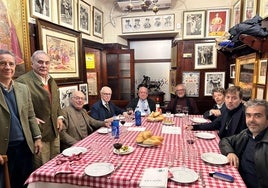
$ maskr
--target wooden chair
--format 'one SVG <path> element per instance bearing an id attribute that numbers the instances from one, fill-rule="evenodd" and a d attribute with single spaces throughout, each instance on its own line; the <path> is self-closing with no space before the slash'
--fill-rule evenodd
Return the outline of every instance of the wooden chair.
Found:
<path id="1" fill-rule="evenodd" d="M 10 181 L 8 166 L 8 159 L 7 155 L 2 155 L 2 156 L 4 160 L 3 168 L 4 172 L 4 178 L 5 188 L 11 188 Z"/>

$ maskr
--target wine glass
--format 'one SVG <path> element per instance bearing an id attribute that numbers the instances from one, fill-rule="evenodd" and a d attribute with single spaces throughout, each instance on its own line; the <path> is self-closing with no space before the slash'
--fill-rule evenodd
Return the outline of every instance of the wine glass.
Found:
<path id="1" fill-rule="evenodd" d="M 182 112 L 183 112 L 185 116 L 188 116 L 188 108 L 189 107 L 185 106 L 182 108 Z"/>
<path id="2" fill-rule="evenodd" d="M 131 121 L 132 119 L 131 115 L 133 114 L 133 109 L 131 107 L 127 107 L 129 108 L 126 108 L 128 117 L 128 120 Z"/>
<path id="3" fill-rule="evenodd" d="M 148 106 L 145 106 L 143 110 L 144 110 L 145 114 L 146 117 L 148 114 Z"/>
<path id="4" fill-rule="evenodd" d="M 182 105 L 176 105 L 176 113 L 179 114 L 182 112 Z"/>
<path id="5" fill-rule="evenodd" d="M 117 156 L 117 164 L 118 166 L 122 163 L 121 162 L 119 158 L 120 150 L 122 148 L 123 144 L 119 142 L 117 142 L 113 144 L 113 146 L 116 150 Z"/>

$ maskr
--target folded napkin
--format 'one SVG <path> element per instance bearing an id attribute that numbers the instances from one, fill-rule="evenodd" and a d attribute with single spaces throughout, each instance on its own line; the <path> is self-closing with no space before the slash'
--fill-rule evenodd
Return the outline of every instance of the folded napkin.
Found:
<path id="1" fill-rule="evenodd" d="M 140 184 L 140 187 L 143 188 L 165 188 L 167 187 L 168 177 L 168 168 L 146 168 L 144 171 Z"/>
<path id="2" fill-rule="evenodd" d="M 146 129 L 146 127 L 128 127 L 128 131 L 145 131 Z"/>
<path id="3" fill-rule="evenodd" d="M 60 165 L 59 166 L 56 170 L 54 175 L 60 174 L 61 173 L 68 174 L 73 173 L 73 169 L 69 161 L 66 162 Z"/>
<path id="4" fill-rule="evenodd" d="M 167 126 L 162 126 L 162 133 L 165 134 L 181 134 L 181 127 Z"/>

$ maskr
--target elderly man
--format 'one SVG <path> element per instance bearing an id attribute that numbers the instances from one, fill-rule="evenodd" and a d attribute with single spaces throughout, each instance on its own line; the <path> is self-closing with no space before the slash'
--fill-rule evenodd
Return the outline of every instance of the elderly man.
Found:
<path id="1" fill-rule="evenodd" d="M 16 79 L 21 82 L 27 85 L 30 90 L 34 108 L 37 117 L 39 122 L 39 126 L 42 133 L 42 138 L 43 148 L 41 154 L 35 157 L 35 167 L 37 168 L 48 161 L 53 158 L 60 153 L 60 145 L 59 132 L 61 131 L 63 124 L 63 118 L 60 106 L 60 101 L 58 89 L 57 85 L 54 79 L 49 75 L 50 63 L 50 57 L 43 50 L 39 50 L 34 52 L 31 58 L 32 64 L 32 70 Z"/>
<path id="2" fill-rule="evenodd" d="M 77 142 L 83 139 L 93 132 L 93 131 L 102 126 L 110 127 L 110 122 L 100 121 L 94 119 L 89 116 L 86 111 L 83 107 L 85 100 L 85 95 L 80 91 L 76 91 L 72 93 L 71 92 L 70 101 L 70 106 L 63 108 L 64 124 L 63 129 L 60 133 L 61 146 L 61 150 L 63 150 L 71 146 Z"/>
<path id="3" fill-rule="evenodd" d="M 234 166 L 238 168 L 240 173 L 248 188 L 261 188 L 268 187 L 268 175 L 267 171 L 268 167 L 268 108 L 268 102 L 264 100 L 250 100 L 245 104 L 246 108 L 246 123 L 248 128 L 244 130 L 239 134 L 224 138 L 220 141 L 219 146 L 222 154 L 227 155 L 230 165 Z"/>
<path id="4" fill-rule="evenodd" d="M 120 108 L 110 101 L 111 99 L 112 91 L 110 87 L 106 86 L 104 86 L 100 91 L 101 99 L 96 102 L 96 103 L 92 105 L 91 109 L 90 114 L 91 117 L 97 120 L 106 121 L 112 121 L 114 116 L 122 114 L 125 116 L 127 116 L 127 114 L 124 110 Z"/>
<path id="5" fill-rule="evenodd" d="M 176 108 L 178 104 L 179 105 L 182 107 L 188 107 L 188 113 L 191 114 L 198 114 L 199 112 L 199 111 L 195 102 L 195 101 L 191 98 L 186 97 L 186 88 L 184 84 L 178 84 L 176 87 L 175 94 L 177 95 L 173 98 L 172 98 L 166 109 L 166 111 L 170 111 L 172 113 L 177 113 L 177 112 Z"/>
<path id="6" fill-rule="evenodd" d="M 142 85 L 138 87 L 138 97 L 131 100 L 127 106 L 125 107 L 128 108 L 132 108 L 135 112 L 135 110 L 139 110 L 140 111 L 142 115 L 150 114 L 151 112 L 156 110 L 155 102 L 152 99 L 148 98 L 148 88 Z"/>
<path id="7" fill-rule="evenodd" d="M 2 165 L 3 161 L 1 155 L 8 155 L 8 168 L 9 170 L 11 187 L 16 188 L 22 188 L 26 180 L 32 171 L 33 169 L 33 154 L 38 155 L 42 147 L 41 138 L 41 133 L 36 119 L 29 89 L 25 85 L 12 80 L 15 73 L 16 64 L 15 57 L 11 52 L 4 50 L 0 50 L 0 126 L 0 162 Z M 3 181 L 2 182 L 3 173 L 3 169 L 0 164 L 0 187 L 2 187 Z"/>

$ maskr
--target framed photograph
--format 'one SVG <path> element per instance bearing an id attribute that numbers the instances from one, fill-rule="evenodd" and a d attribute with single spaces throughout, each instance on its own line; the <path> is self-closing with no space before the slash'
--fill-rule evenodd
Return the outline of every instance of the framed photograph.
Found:
<path id="1" fill-rule="evenodd" d="M 63 108 L 69 106 L 70 94 L 75 91 L 78 91 L 77 85 L 75 85 L 71 86 L 59 87 L 59 91 L 60 103 L 61 108 Z"/>
<path id="2" fill-rule="evenodd" d="M 265 99 L 265 86 L 263 85 L 256 85 L 256 97 L 254 98 L 262 100 Z"/>
<path id="3" fill-rule="evenodd" d="M 214 10 L 207 10 L 207 12 L 206 37 L 218 37 L 223 36 L 225 32 L 228 32 L 229 28 L 229 24 L 230 16 L 229 9 L 218 9 Z"/>
<path id="4" fill-rule="evenodd" d="M 234 5 L 233 7 L 232 16 L 232 24 L 233 26 L 240 23 L 242 19 L 242 0 L 238 0 Z"/>
<path id="5" fill-rule="evenodd" d="M 206 69 L 217 68 L 217 56 L 216 43 L 198 43 L 200 44 L 195 44 L 195 69 Z"/>
<path id="6" fill-rule="evenodd" d="M 173 69 L 174 70 L 170 70 L 169 79 L 169 85 L 170 83 L 169 87 L 170 91 L 171 94 L 175 94 L 175 88 L 177 84 L 177 80 L 176 82 L 177 76 L 176 78 L 177 74 L 177 70 Z"/>
<path id="7" fill-rule="evenodd" d="M 268 0 L 260 0 L 259 3 L 259 11 L 258 11 L 260 16 L 263 18 L 264 18 L 268 17 Z"/>
<path id="8" fill-rule="evenodd" d="M 205 18 L 205 11 L 203 10 L 199 10 L 201 11 L 184 11 L 183 14 L 183 39 L 188 39 L 203 38 L 205 35 Z"/>
<path id="9" fill-rule="evenodd" d="M 80 0 L 78 6 L 78 29 L 83 32 L 87 34 L 90 34 L 91 28 L 91 9 L 90 5 L 81 0 Z"/>
<path id="10" fill-rule="evenodd" d="M 218 88 L 220 87 L 225 88 L 225 72 L 206 72 L 205 75 L 205 83 L 204 96 L 212 96 L 212 91 L 214 88 Z"/>
<path id="11" fill-rule="evenodd" d="M 235 77 L 235 64 L 231 64 L 230 67 L 230 78 L 234 79 Z"/>
<path id="12" fill-rule="evenodd" d="M 99 38 L 103 38 L 103 12 L 98 9 L 95 7 L 93 7 L 93 35 L 99 37 Z"/>
<path id="13" fill-rule="evenodd" d="M 75 15 L 74 0 L 59 0 L 58 3 L 58 11 L 59 25 L 67 27 L 73 29 L 75 29 L 74 25 L 75 21 Z"/>
<path id="14" fill-rule="evenodd" d="M 87 83 L 83 83 L 85 84 L 79 84 L 79 91 L 83 92 L 86 98 L 85 103 L 83 104 L 88 104 L 88 87 Z"/>
<path id="15" fill-rule="evenodd" d="M 243 5 L 243 17 L 242 21 L 244 21 L 252 18 L 256 15 L 257 11 L 257 0 L 244 0 Z"/>
<path id="16" fill-rule="evenodd" d="M 267 59 L 261 59 L 260 61 L 259 59 L 258 66 L 258 70 L 257 83 L 260 84 L 264 84 L 264 85 L 266 84 L 267 68 Z"/>
<path id="17" fill-rule="evenodd" d="M 83 76 L 83 67 L 80 54 L 81 50 L 81 33 L 59 26 L 42 20 L 38 20 L 37 25 L 40 44 L 40 49 L 43 49 L 51 58 L 50 72 L 51 76 L 63 84 L 66 84 L 76 82 L 82 82 Z"/>
<path id="18" fill-rule="evenodd" d="M 51 12 L 52 10 L 51 5 L 52 7 L 51 0 L 31 0 L 30 3 L 31 9 L 30 7 L 31 12 L 31 16 L 34 17 L 40 18 L 48 21 L 52 21 L 52 15 L 51 17 L 52 12 Z"/>
<path id="19" fill-rule="evenodd" d="M 185 84 L 186 88 L 186 95 L 189 97 L 199 97 L 199 93 L 200 77 L 200 72 L 183 72 L 182 79 L 182 83 Z"/>
<path id="20" fill-rule="evenodd" d="M 94 96 L 98 95 L 97 80 L 97 72 L 89 72 L 89 70 L 86 74 L 87 78 L 88 91 L 88 95 L 93 96 Z"/>
<path id="21" fill-rule="evenodd" d="M 167 15 L 144 16 L 130 17 L 124 17 L 121 19 L 122 31 L 123 34 L 130 33 L 150 32 L 172 31 L 176 30 L 175 29 L 174 22 L 175 24 L 175 15 L 173 14 L 169 14 Z"/>

